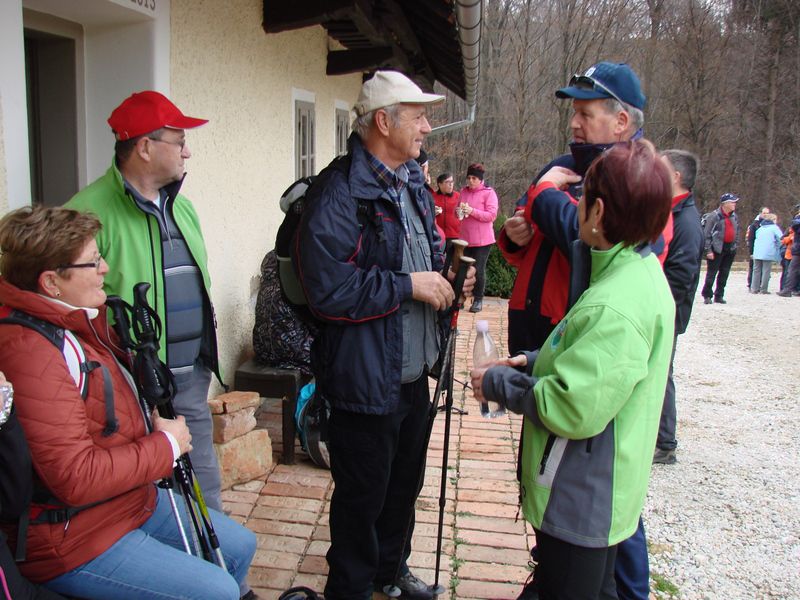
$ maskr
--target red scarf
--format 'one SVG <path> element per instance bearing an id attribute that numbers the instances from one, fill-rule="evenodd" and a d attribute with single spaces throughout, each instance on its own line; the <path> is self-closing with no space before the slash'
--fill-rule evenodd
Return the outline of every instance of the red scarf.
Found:
<path id="1" fill-rule="evenodd" d="M 735 233 L 733 224 L 730 217 L 730 214 L 726 214 L 722 210 L 722 215 L 724 219 L 725 229 L 724 233 L 723 242 L 727 244 L 734 242 L 735 238 Z"/>

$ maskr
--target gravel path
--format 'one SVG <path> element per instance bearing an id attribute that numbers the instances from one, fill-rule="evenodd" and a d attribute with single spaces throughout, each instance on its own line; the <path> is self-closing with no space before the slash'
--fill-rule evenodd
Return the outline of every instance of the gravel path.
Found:
<path id="1" fill-rule="evenodd" d="M 678 418 L 678 463 L 670 466 L 654 465 L 644 517 L 650 546 L 653 589 L 657 598 L 706 599 L 800 599 L 800 424 L 800 369 L 798 365 L 800 298 L 777 297 L 778 279 L 773 268 L 770 296 L 749 294 L 745 287 L 745 271 L 732 271 L 726 290 L 727 305 L 705 305 L 698 293 L 688 331 L 679 338 L 675 364 Z"/>

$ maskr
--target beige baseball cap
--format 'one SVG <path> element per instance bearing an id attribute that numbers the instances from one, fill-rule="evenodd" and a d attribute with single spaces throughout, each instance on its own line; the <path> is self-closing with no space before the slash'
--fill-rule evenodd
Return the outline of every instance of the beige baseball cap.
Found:
<path id="1" fill-rule="evenodd" d="M 354 106 L 355 114 L 360 117 L 369 112 L 399 103 L 412 104 L 437 104 L 446 100 L 443 95 L 426 93 L 405 75 L 395 71 L 377 71 L 373 77 L 364 83 L 357 101 Z"/>

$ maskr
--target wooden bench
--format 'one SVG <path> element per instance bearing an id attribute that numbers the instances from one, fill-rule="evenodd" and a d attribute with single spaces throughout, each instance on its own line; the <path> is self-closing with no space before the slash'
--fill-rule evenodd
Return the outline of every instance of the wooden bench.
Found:
<path id="1" fill-rule="evenodd" d="M 282 414 L 282 451 L 281 464 L 294 464 L 294 449 L 296 430 L 294 419 L 298 394 L 301 388 L 310 380 L 309 376 L 304 375 L 298 370 L 277 368 L 258 364 L 254 359 L 250 359 L 239 367 L 235 372 L 234 387 L 235 391 L 257 391 L 261 397 L 280 398 L 282 402 L 281 406 Z"/>

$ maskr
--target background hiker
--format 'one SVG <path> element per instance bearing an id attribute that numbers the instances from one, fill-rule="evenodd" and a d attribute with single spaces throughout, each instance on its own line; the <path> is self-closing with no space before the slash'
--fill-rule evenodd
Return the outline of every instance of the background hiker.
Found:
<path id="1" fill-rule="evenodd" d="M 495 242 L 493 223 L 496 218 L 498 209 L 498 199 L 495 191 L 484 183 L 485 173 L 485 167 L 479 163 L 472 163 L 467 170 L 467 185 L 461 189 L 459 201 L 463 218 L 460 230 L 460 237 L 469 243 L 464 255 L 476 259 L 476 280 L 470 312 L 480 312 L 482 308 L 482 302 L 484 294 L 486 265 L 491 248 Z"/>

